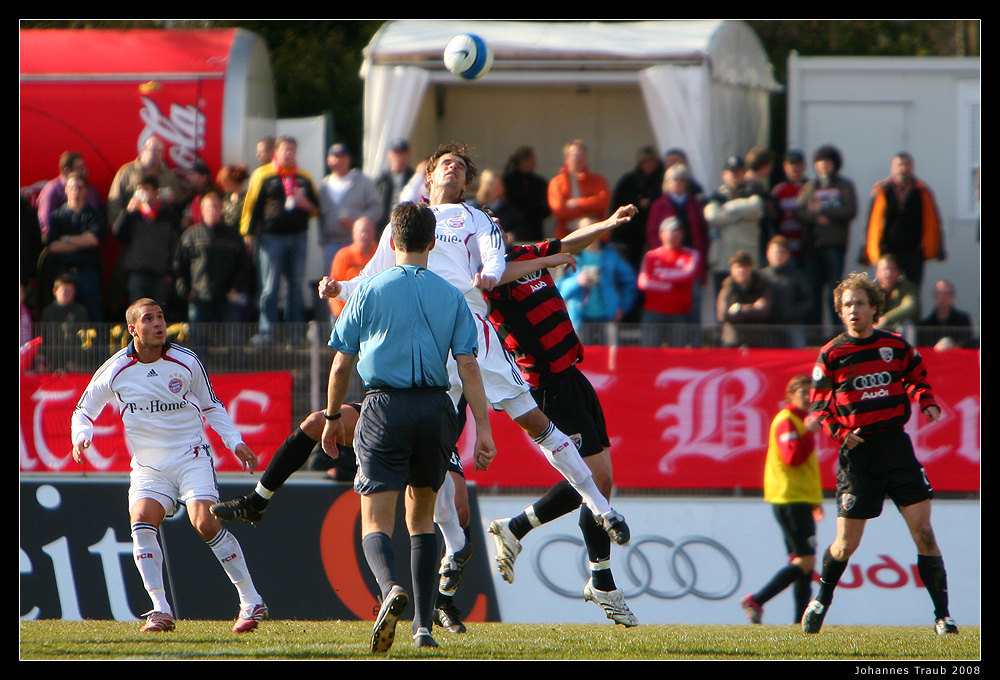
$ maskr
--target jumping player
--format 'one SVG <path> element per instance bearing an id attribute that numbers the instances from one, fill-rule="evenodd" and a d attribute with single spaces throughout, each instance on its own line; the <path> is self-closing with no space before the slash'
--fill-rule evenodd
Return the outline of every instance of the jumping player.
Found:
<path id="1" fill-rule="evenodd" d="M 508 349 L 515 357 L 523 377 L 531 386 L 531 394 L 538 406 L 560 430 L 571 433 L 602 494 L 609 499 L 614 485 L 609 440 L 602 408 L 594 389 L 577 365 L 583 358 L 583 347 L 574 329 L 565 304 L 547 267 L 574 263 L 573 256 L 613 229 L 628 222 L 637 212 L 636 206 L 619 207 L 607 220 L 578 229 L 561 240 L 553 239 L 531 245 L 514 245 L 507 254 L 506 283 L 485 293 L 490 309 L 489 318 Z M 515 559 L 521 550 L 520 540 L 534 528 L 581 508 L 579 523 L 589 555 L 591 575 L 583 591 L 585 599 L 601 606 L 609 619 L 630 628 L 639 623 L 625 602 L 622 590 L 616 586 L 610 567 L 611 541 L 594 523 L 578 492 L 564 480 L 556 484 L 540 499 L 517 516 L 493 521 L 489 529 L 496 543 L 498 568 L 506 582 L 513 583 Z"/>
<path id="2" fill-rule="evenodd" d="M 560 472 L 583 499 L 597 524 L 618 544 L 628 543 L 630 533 L 624 518 L 612 508 L 596 484 L 592 473 L 570 438 L 557 428 L 537 406 L 513 359 L 501 343 L 488 319 L 488 312 L 483 293 L 492 290 L 505 274 L 505 251 L 502 231 L 489 215 L 462 202 L 463 193 L 478 172 L 463 145 L 441 145 L 428 161 L 426 174 L 429 191 L 428 202 L 437 219 L 436 246 L 431 250 L 428 268 L 443 277 L 462 291 L 477 322 L 480 350 L 478 360 L 489 401 L 496 409 L 505 411 L 536 443 L 549 462 Z M 349 282 L 337 282 L 324 277 L 319 286 L 320 296 L 346 299 L 363 279 L 393 266 L 388 238 L 385 231 L 374 256 L 360 276 Z M 454 506 L 448 507 L 450 481 L 455 479 L 450 474 L 438 497 L 438 520 L 450 552 L 445 557 L 446 561 L 458 554 L 465 545 L 465 538 L 456 520 L 450 529 L 440 521 L 443 515 L 454 514 Z M 458 404 L 462 388 L 454 361 L 449 361 L 453 403 Z"/>
<path id="3" fill-rule="evenodd" d="M 853 273 L 835 288 L 833 302 L 846 330 L 821 348 L 812 376 L 811 409 L 825 430 L 840 445 L 837 496 L 838 513 L 836 538 L 823 554 L 820 587 L 816 598 L 808 606 L 802 620 L 803 631 L 818 634 L 833 598 L 834 591 L 851 555 L 858 549 L 867 520 L 880 516 L 886 494 L 894 501 L 906 523 L 917 548 L 917 570 L 934 605 L 935 630 L 939 635 L 959 632 L 949 612 L 946 574 L 942 556 L 931 525 L 931 500 L 933 492 L 904 427 L 911 414 L 911 399 L 916 399 L 925 418 L 931 423 L 940 419 L 940 409 L 935 403 L 920 354 L 899 335 L 874 328 L 886 301 L 881 286 L 862 273 Z"/>
<path id="4" fill-rule="evenodd" d="M 175 620 L 165 592 L 162 571 L 163 554 L 157 535 L 163 520 L 181 504 L 185 506 L 192 524 L 211 549 L 238 591 L 241 609 L 233 629 L 236 633 L 251 631 L 267 616 L 267 608 L 254 586 L 240 545 L 209 510 L 219 497 L 210 445 L 202 428 L 205 419 L 251 473 L 256 468 L 258 458 L 243 441 L 220 400 L 214 394 L 205 369 L 195 354 L 166 340 L 166 323 L 160 305 L 147 297 L 132 303 L 126 312 L 127 328 L 133 340 L 127 347 L 117 352 L 97 371 L 77 405 L 72 418 L 73 459 L 79 464 L 92 442 L 94 423 L 106 404 L 113 401 L 119 409 L 132 457 L 129 494 L 129 510 L 135 562 L 154 606 L 141 630 L 145 632 L 163 632 L 175 629 Z"/>

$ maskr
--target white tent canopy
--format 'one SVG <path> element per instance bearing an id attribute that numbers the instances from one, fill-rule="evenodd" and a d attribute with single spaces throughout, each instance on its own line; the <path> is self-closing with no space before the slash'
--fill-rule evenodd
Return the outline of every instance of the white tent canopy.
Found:
<path id="1" fill-rule="evenodd" d="M 367 46 L 361 75 L 365 80 L 364 172 L 374 176 L 384 167 L 385 154 L 392 139 L 410 137 L 429 85 L 440 85 L 488 88 L 497 86 L 540 85 L 556 87 L 635 84 L 640 90 L 655 140 L 661 151 L 674 147 L 685 148 L 696 176 L 716 176 L 725 157 L 768 142 L 769 94 L 779 89 L 760 41 L 745 23 L 734 21 L 573 22 L 404 20 L 387 22 Z M 495 55 L 492 72 L 478 81 L 461 81 L 446 71 L 440 58 L 449 39 L 460 32 L 476 33 L 489 43 Z"/>

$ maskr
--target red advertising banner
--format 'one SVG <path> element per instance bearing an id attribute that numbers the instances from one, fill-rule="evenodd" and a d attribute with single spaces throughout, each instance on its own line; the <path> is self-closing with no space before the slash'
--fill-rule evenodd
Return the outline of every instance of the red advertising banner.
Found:
<path id="1" fill-rule="evenodd" d="M 92 376 L 85 374 L 25 374 L 20 377 L 20 471 L 25 472 L 128 472 L 131 457 L 126 447 L 121 419 L 113 405 L 108 405 L 96 422 L 94 441 L 83 464 L 73 463 L 70 427 L 72 411 Z M 248 374 L 221 374 L 212 377 L 212 385 L 248 445 L 260 458 L 259 470 L 263 470 L 275 450 L 290 433 L 292 424 L 291 374 L 286 371 Z M 215 453 L 216 469 L 221 472 L 242 470 L 241 463 L 210 428 L 206 428 Z"/>
<path id="2" fill-rule="evenodd" d="M 582 368 L 599 394 L 606 416 L 618 489 L 760 489 L 770 421 L 782 406 L 786 384 L 794 374 L 810 372 L 817 353 L 812 350 L 688 350 L 588 347 Z M 978 491 L 980 487 L 980 354 L 972 349 L 941 352 L 925 351 L 924 358 L 943 419 L 928 424 L 915 412 L 906 429 L 936 491 Z M 123 444 L 120 420 L 110 407 L 97 422 L 102 434 L 95 439 L 95 456 L 81 467 L 71 463 L 69 429 L 71 411 L 91 376 L 85 375 L 26 374 L 21 376 L 21 414 L 20 471 L 127 471 L 129 458 Z M 288 373 L 216 374 L 212 384 L 251 447 L 261 456 L 261 470 L 292 427 L 291 377 Z M 475 471 L 472 461 L 473 427 L 467 427 L 458 444 L 468 478 L 483 488 L 545 487 L 560 479 L 534 444 L 504 413 L 493 413 L 492 420 L 498 455 L 488 472 Z M 834 488 L 838 452 L 829 437 L 818 433 L 817 446 L 825 488 Z M 221 471 L 239 471 L 239 463 L 210 432 Z"/>
<path id="3" fill-rule="evenodd" d="M 89 167 L 89 181 L 106 196 L 116 170 L 124 163 L 134 160 L 146 138 L 155 134 L 165 141 L 167 165 L 178 170 L 190 169 L 199 157 L 215 172 L 222 162 L 223 115 L 226 69 L 236 31 L 116 31 L 30 30 L 20 31 L 20 122 L 21 148 L 31 152 L 21 153 L 20 187 L 40 186 L 57 175 L 59 154 L 70 149 L 80 151 Z"/>
<path id="4" fill-rule="evenodd" d="M 761 489 L 769 426 L 774 416 L 783 405 L 785 385 L 794 374 L 810 374 L 818 352 L 814 350 L 690 350 L 588 347 L 581 368 L 598 392 L 607 420 L 616 485 L 619 489 L 689 488 L 694 489 Z M 923 355 L 943 419 L 927 424 L 916 409 L 906 429 L 936 491 L 977 491 L 980 487 L 980 356 L 976 350 L 927 351 Z M 459 443 L 467 476 L 482 488 L 546 486 L 560 479 L 530 439 L 504 414 L 494 413 L 492 419 L 497 457 L 487 472 L 474 471 L 472 460 L 473 430 L 470 424 Z M 838 452 L 828 435 L 815 435 L 825 488 L 834 488 Z"/>

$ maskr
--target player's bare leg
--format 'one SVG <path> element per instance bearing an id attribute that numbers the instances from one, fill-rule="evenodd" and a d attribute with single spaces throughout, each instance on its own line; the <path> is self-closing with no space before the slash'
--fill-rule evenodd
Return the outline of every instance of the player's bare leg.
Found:
<path id="1" fill-rule="evenodd" d="M 935 629 L 938 634 L 953 634 L 958 632 L 957 625 L 950 615 L 946 573 L 942 555 L 936 541 L 931 523 L 931 500 L 926 500 L 912 505 L 901 507 L 900 511 L 909 529 L 917 548 L 917 560 L 918 572 L 932 600 L 934 607 Z"/>
<path id="2" fill-rule="evenodd" d="M 821 569 L 819 590 L 816 599 L 809 603 L 802 621 L 803 630 L 807 633 L 818 633 L 832 601 L 834 592 L 841 577 L 846 569 L 850 558 L 859 546 L 868 520 L 838 517 L 836 538 L 824 553 Z"/>

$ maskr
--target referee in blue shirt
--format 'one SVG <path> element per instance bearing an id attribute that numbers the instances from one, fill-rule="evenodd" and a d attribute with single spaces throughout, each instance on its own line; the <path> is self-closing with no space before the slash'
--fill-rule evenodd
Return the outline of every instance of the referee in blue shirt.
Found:
<path id="1" fill-rule="evenodd" d="M 353 441 L 359 466 L 354 488 L 361 496 L 362 543 L 365 557 L 378 583 L 383 601 L 372 632 L 372 652 L 385 653 L 392 645 L 397 620 L 408 604 L 409 595 L 398 583 L 391 541 L 398 495 L 405 490 L 405 516 L 411 544 L 411 567 L 415 608 L 413 623 L 414 643 L 417 647 L 437 647 L 430 633 L 439 555 L 433 519 L 436 495 L 446 475 L 448 462 L 459 433 L 457 414 L 448 393 L 447 353 L 454 355 L 477 428 L 475 467 L 485 470 L 496 454 L 488 418 L 487 402 L 477 361 L 477 331 L 466 301 L 458 289 L 426 268 L 428 255 L 434 245 L 436 217 L 426 206 L 403 202 L 391 214 L 392 242 L 396 266 L 368 279 L 351 295 L 335 326 L 329 344 L 337 351 L 330 374 L 322 444 L 325 451 L 336 456 L 338 443 L 344 443 L 344 427 L 340 416 L 355 364 L 367 390 Z"/>

